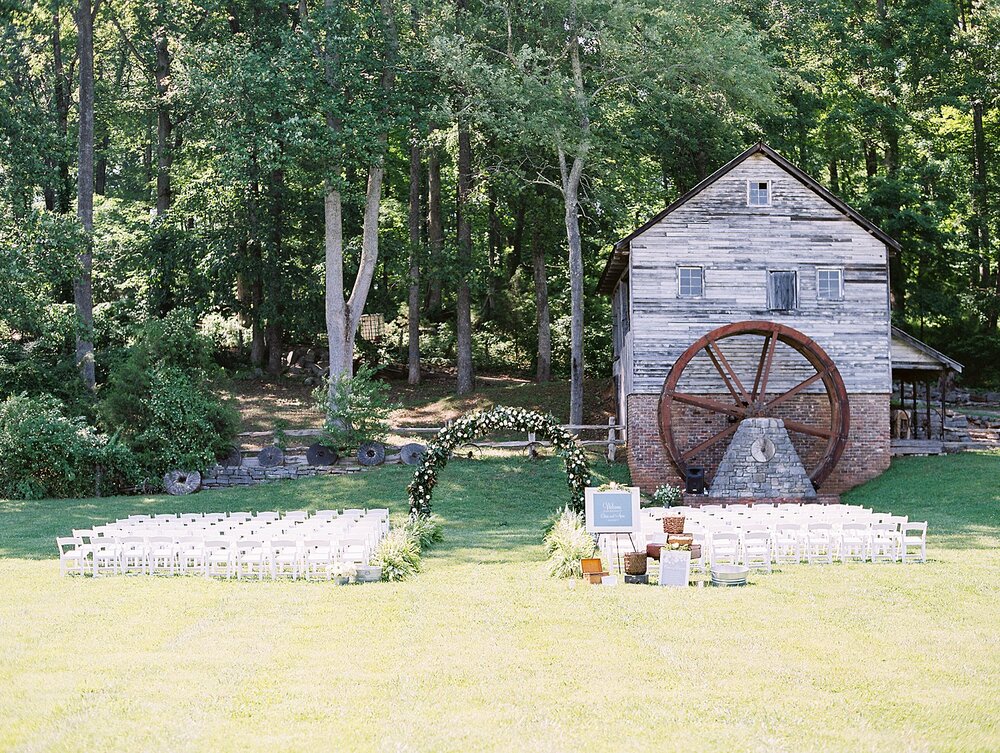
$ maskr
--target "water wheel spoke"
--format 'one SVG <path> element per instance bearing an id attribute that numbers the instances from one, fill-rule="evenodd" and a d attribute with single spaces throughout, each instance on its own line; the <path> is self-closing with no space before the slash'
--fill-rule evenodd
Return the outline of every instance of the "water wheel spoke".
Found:
<path id="1" fill-rule="evenodd" d="M 781 395 L 767 403 L 766 409 L 770 410 L 806 389 L 811 385 L 825 376 L 828 369 L 823 369 L 799 383 Z"/>
<path id="2" fill-rule="evenodd" d="M 717 342 L 711 341 L 706 346 L 706 350 L 728 389 L 738 404 L 743 405 L 750 403 L 750 396 L 727 360 Z"/>
<path id="3" fill-rule="evenodd" d="M 794 421 L 784 420 L 784 425 L 786 429 L 795 432 L 828 439 L 833 436 L 833 430 L 826 427 L 813 426 Z"/>
<path id="4" fill-rule="evenodd" d="M 767 385 L 777 342 L 777 337 L 772 334 L 766 334 L 757 370 L 752 395 L 754 401 L 761 397 L 765 397 L 766 393 Z"/>
<path id="5" fill-rule="evenodd" d="M 737 417 L 745 417 L 745 409 L 741 406 L 729 404 L 716 400 L 686 393 L 674 392 L 672 395 L 672 399 L 685 404 L 715 412 Z"/>
<path id="6" fill-rule="evenodd" d="M 740 424 L 734 423 L 726 428 L 684 452 L 681 456 L 682 460 L 685 462 L 694 457 L 704 450 L 725 439 L 736 432 Z"/>

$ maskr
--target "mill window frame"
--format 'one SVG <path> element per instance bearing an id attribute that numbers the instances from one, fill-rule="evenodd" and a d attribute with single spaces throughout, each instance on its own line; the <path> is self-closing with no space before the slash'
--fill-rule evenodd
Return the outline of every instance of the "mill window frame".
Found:
<path id="1" fill-rule="evenodd" d="M 704 297 L 705 290 L 704 267 L 692 265 L 677 266 L 677 293 L 679 298 L 683 298 L 696 299 Z M 692 285 L 692 280 L 697 280 L 697 286 Z M 689 273 L 697 273 L 693 276 Z"/>
<path id="2" fill-rule="evenodd" d="M 747 206 L 752 207 L 768 207 L 772 206 L 772 180 L 752 180 L 748 179 L 746 183 L 746 194 Z"/>
<path id="3" fill-rule="evenodd" d="M 832 303 L 839 302 L 844 300 L 844 277 L 843 268 L 839 267 L 818 267 L 816 273 L 817 301 Z M 831 285 L 829 275 L 836 274 L 836 282 L 835 286 Z"/>

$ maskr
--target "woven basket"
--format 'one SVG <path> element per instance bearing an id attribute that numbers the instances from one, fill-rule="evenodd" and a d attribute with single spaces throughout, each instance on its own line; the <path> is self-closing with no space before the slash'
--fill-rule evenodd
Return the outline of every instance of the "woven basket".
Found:
<path id="1" fill-rule="evenodd" d="M 629 552 L 624 554 L 624 561 L 625 573 L 628 575 L 644 575 L 647 571 L 647 556 L 646 552 Z"/>
<path id="2" fill-rule="evenodd" d="M 684 532 L 684 517 L 677 515 L 663 517 L 663 532 L 669 534 L 680 534 Z"/>

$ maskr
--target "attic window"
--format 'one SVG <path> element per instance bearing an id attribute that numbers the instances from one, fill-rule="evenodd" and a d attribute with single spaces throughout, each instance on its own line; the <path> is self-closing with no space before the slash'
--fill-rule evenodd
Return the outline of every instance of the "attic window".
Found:
<path id="1" fill-rule="evenodd" d="M 836 268 L 821 268 L 817 270 L 817 299 L 827 301 L 838 301 L 843 300 L 843 273 L 842 269 Z"/>
<path id="2" fill-rule="evenodd" d="M 771 202 L 770 181 L 749 180 L 748 183 L 748 206 L 770 206 Z"/>

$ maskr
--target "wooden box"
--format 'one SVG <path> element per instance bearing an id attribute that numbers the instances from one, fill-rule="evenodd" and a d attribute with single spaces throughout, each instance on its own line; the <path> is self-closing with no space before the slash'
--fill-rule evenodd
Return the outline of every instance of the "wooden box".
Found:
<path id="1" fill-rule="evenodd" d="M 602 560 L 599 558 L 585 558 L 581 560 L 581 567 L 584 580 L 590 584 L 601 584 L 603 577 L 611 574 L 603 569 Z"/>

